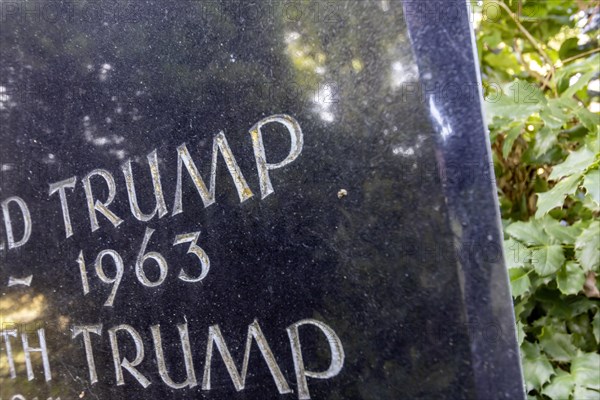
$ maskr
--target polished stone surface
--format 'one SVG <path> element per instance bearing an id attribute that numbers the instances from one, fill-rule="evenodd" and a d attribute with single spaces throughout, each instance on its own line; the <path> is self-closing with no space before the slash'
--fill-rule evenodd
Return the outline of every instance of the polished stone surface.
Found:
<path id="1" fill-rule="evenodd" d="M 185 399 L 524 399 L 508 283 L 501 250 L 501 234 L 467 9 L 462 1 L 423 2 L 377 1 L 182 2 L 1 2 L 0 29 L 0 146 L 2 215 L 0 241 L 0 398 Z M 157 203 L 149 166 L 155 159 L 164 201 L 151 219 L 131 211 L 125 175 L 130 164 L 140 212 L 149 215 Z M 39 352 L 31 353 L 32 377 L 29 381 L 23 339 L 38 348 L 42 331 L 46 342 L 47 371 Z M 191 158 L 208 189 L 203 199 L 189 175 Z M 241 378 L 248 328 L 254 334 L 245 381 Z M 213 203 L 210 191 L 213 142 L 218 152 Z M 184 353 L 178 327 L 187 329 L 188 347 Z M 156 331 L 161 333 L 163 354 L 157 354 Z M 224 363 L 221 353 L 228 348 L 234 363 Z M 105 208 L 113 178 L 115 199 Z M 178 159 L 182 202 L 178 204 Z M 89 373 L 91 353 L 97 376 Z M 71 222 L 66 224 L 61 195 Z M 114 265 L 121 258 L 121 274 Z"/>

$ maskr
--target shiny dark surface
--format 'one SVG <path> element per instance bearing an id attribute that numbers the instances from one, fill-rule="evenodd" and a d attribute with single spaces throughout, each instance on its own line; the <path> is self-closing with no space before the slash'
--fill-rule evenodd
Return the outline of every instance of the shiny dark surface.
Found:
<path id="1" fill-rule="evenodd" d="M 510 296 L 500 245 L 501 236 L 467 10 L 462 2 L 437 2 L 453 11 L 440 20 L 414 2 L 386 1 L 306 2 L 293 9 L 285 2 L 68 2 L 38 3 L 38 15 L 2 4 L 0 80 L 1 201 L 13 195 L 25 199 L 31 212 L 32 234 L 25 246 L 8 250 L 3 223 L 0 277 L 0 318 L 5 325 L 46 329 L 53 380 L 45 382 L 39 356 L 33 356 L 35 379 L 28 382 L 18 340 L 13 338 L 18 378 L 9 378 L 4 342 L 0 340 L 0 398 L 12 396 L 111 399 L 296 399 L 298 394 L 279 395 L 260 353 L 253 348 L 245 390 L 236 392 L 222 362 L 214 356 L 211 391 L 201 390 L 208 326 L 218 324 L 240 369 L 249 324 L 257 319 L 293 392 L 297 390 L 286 327 L 307 317 L 323 321 L 339 335 L 346 357 L 342 371 L 332 379 L 308 379 L 312 399 L 523 399 Z M 294 162 L 270 173 L 275 192 L 262 200 L 249 129 L 258 121 L 273 114 L 288 114 L 298 121 L 304 134 L 304 150 Z M 241 204 L 222 157 L 217 164 L 216 202 L 205 209 L 189 177 L 184 178 L 183 213 L 173 216 L 178 146 L 185 142 L 207 183 L 214 135 L 223 131 L 254 196 Z M 117 386 L 107 330 L 119 324 L 131 324 L 143 338 L 146 356 L 138 369 L 153 383 L 145 389 L 126 372 L 124 386 Z M 118 188 L 110 209 L 125 222 L 116 227 L 99 215 L 100 229 L 92 233 L 81 178 L 99 167 L 111 172 Z M 198 387 L 178 390 L 167 388 L 158 374 L 149 326 L 160 324 L 170 374 L 177 382 L 186 378 L 176 325 L 188 322 Z M 155 204 L 146 156 L 156 148 L 168 214 L 145 223 L 130 214 L 121 164 L 131 158 L 140 208 L 147 211 Z M 151 288 L 140 285 L 133 268 L 147 226 L 156 230 L 147 249 L 166 255 L 170 271 L 163 285 Z M 194 262 L 181 246 L 172 246 L 175 234 L 200 231 L 199 244 L 210 257 L 211 271 L 201 283 L 186 283 L 176 278 L 182 266 L 192 274 Z M 111 248 L 121 254 L 126 268 L 112 308 L 103 305 L 111 290 L 92 271 L 97 252 Z M 73 324 L 103 324 L 102 337 L 92 336 L 99 382 L 91 385 L 81 337 L 71 339 Z M 322 335 L 308 327 L 302 338 L 306 365 L 313 370 L 326 370 L 330 356 Z M 48 184 L 77 176 L 76 188 L 67 190 L 74 235 L 66 239 L 58 195 L 48 196 Z M 274 129 L 264 136 L 269 160 L 284 160 L 290 148 L 289 136 Z M 76 258 L 84 251 L 91 291 L 84 297 Z M 9 277 L 31 276 L 31 287 L 8 286 Z M 133 357 L 134 351 L 124 338 L 121 353 Z M 101 183 L 94 188 L 102 200 L 108 193 Z"/>

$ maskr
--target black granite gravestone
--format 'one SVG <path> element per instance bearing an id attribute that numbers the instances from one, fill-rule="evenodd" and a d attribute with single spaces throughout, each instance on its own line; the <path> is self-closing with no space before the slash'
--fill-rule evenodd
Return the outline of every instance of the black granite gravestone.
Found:
<path id="1" fill-rule="evenodd" d="M 396 0 L 358 1 L 21 1 L 0 1 L 0 108 L 1 136 L 0 399 L 10 399 L 460 399 L 524 399 L 506 272 L 501 251 L 501 235 L 467 6 L 463 1 L 400 2 Z"/>

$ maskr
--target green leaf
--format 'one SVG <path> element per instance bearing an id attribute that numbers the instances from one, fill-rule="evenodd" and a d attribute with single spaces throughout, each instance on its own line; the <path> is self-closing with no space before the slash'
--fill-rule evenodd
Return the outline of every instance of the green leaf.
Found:
<path id="1" fill-rule="evenodd" d="M 555 180 L 574 174 L 583 172 L 594 162 L 595 154 L 586 147 L 582 147 L 581 149 L 571 152 L 564 162 L 554 166 L 549 178 L 551 180 Z"/>
<path id="2" fill-rule="evenodd" d="M 510 153 L 512 149 L 513 145 L 515 141 L 519 136 L 522 130 L 522 126 L 516 126 L 511 129 L 506 133 L 503 144 L 502 149 L 503 158 L 506 159 Z"/>
<path id="3" fill-rule="evenodd" d="M 575 243 L 576 256 L 586 272 L 591 271 L 598 271 L 600 266 L 600 221 L 593 221 L 587 229 L 585 229 L 577 239 Z"/>
<path id="4" fill-rule="evenodd" d="M 575 388 L 573 395 L 573 399 L 576 400 L 600 400 L 600 394 L 598 391 L 590 389 L 576 385 Z"/>
<path id="5" fill-rule="evenodd" d="M 493 53 L 489 53 L 484 57 L 484 61 L 493 68 L 497 70 L 503 70 L 512 69 L 516 71 L 520 70 L 521 66 L 518 61 L 515 55 L 506 48 L 497 54 Z"/>
<path id="6" fill-rule="evenodd" d="M 585 174 L 584 177 L 583 185 L 587 192 L 590 196 L 596 203 L 600 205 L 600 169 L 594 169 Z"/>
<path id="7" fill-rule="evenodd" d="M 565 59 L 577 54 L 579 46 L 578 45 L 578 41 L 579 41 L 577 37 L 573 37 L 566 40 L 562 43 L 560 48 L 559 51 L 559 56 L 561 60 Z"/>
<path id="8" fill-rule="evenodd" d="M 487 44 L 490 48 L 494 49 L 499 45 L 502 40 L 500 31 L 496 30 L 494 30 L 491 34 L 483 36 L 481 39 L 483 42 Z"/>
<path id="9" fill-rule="evenodd" d="M 560 291 L 566 295 L 574 295 L 579 293 L 583 288 L 586 277 L 584 272 L 579 264 L 573 261 L 568 261 L 557 274 L 557 284 Z"/>
<path id="10" fill-rule="evenodd" d="M 512 296 L 516 298 L 526 293 L 530 290 L 531 283 L 528 275 L 528 271 L 524 268 L 514 268 L 509 270 L 509 274 L 511 287 Z"/>
<path id="11" fill-rule="evenodd" d="M 542 394 L 552 399 L 563 400 L 569 399 L 573 391 L 575 384 L 574 378 L 568 373 L 562 370 L 558 370 L 557 375 L 553 377 L 550 383 L 543 389 Z"/>
<path id="12" fill-rule="evenodd" d="M 547 276 L 554 273 L 560 269 L 565 260 L 562 247 L 559 245 L 552 245 L 548 246 L 542 246 L 541 248 L 533 250 L 532 258 L 531 262 L 536 272 L 541 276 Z"/>
<path id="13" fill-rule="evenodd" d="M 554 243 L 555 242 L 566 244 L 574 244 L 576 239 L 581 233 L 581 229 L 576 226 L 563 225 L 563 224 L 547 215 L 542 220 L 543 227 L 546 233 L 552 237 Z"/>
<path id="14" fill-rule="evenodd" d="M 538 157 L 544 154 L 557 143 L 557 132 L 552 130 L 546 125 L 536 133 L 536 139 L 534 148 L 536 157 Z"/>
<path id="15" fill-rule="evenodd" d="M 516 328 L 517 338 L 517 342 L 519 347 L 521 346 L 524 340 L 526 335 L 524 330 L 524 326 L 522 322 L 521 321 L 517 321 L 516 325 L 517 329 Z"/>
<path id="16" fill-rule="evenodd" d="M 586 193 L 581 202 L 582 206 L 594 213 L 600 213 L 600 204 L 596 203 L 591 197 L 591 196 L 587 194 Z"/>
<path id="17" fill-rule="evenodd" d="M 505 228 L 506 233 L 522 243 L 529 245 L 538 245 L 549 244 L 549 239 L 543 230 L 540 222 L 533 220 L 525 222 L 518 221 L 511 224 Z"/>
<path id="18" fill-rule="evenodd" d="M 541 109 L 540 113 L 540 117 L 544 120 L 544 124 L 549 128 L 558 129 L 564 125 L 571 117 L 562 110 L 566 105 L 564 99 L 549 99 L 547 105 Z"/>
<path id="19" fill-rule="evenodd" d="M 571 368 L 571 372 L 577 385 L 582 387 L 596 389 L 600 389 L 600 376 L 599 372 L 600 366 L 600 355 L 595 353 L 580 353 L 572 360 Z"/>
<path id="20" fill-rule="evenodd" d="M 546 326 L 542 328 L 542 333 L 539 338 L 540 342 L 540 346 L 545 353 L 549 355 L 552 360 L 560 362 L 570 362 L 573 357 L 577 354 L 577 349 L 573 344 L 569 334 L 557 331 L 550 326 Z"/>
<path id="21" fill-rule="evenodd" d="M 538 198 L 537 201 L 537 208 L 535 216 L 537 218 L 542 218 L 547 213 L 554 208 L 562 206 L 566 197 L 569 195 L 574 193 L 577 189 L 582 176 L 581 174 L 574 174 L 558 182 L 553 188 L 546 192 L 541 193 L 537 193 Z"/>
<path id="22" fill-rule="evenodd" d="M 528 259 L 526 255 L 530 253 L 524 245 L 513 239 L 509 238 L 508 240 L 503 241 L 503 245 L 506 265 L 508 269 L 525 267 L 523 266 Z"/>
<path id="23" fill-rule="evenodd" d="M 582 106 L 575 109 L 574 112 L 577 117 L 586 128 L 593 134 L 598 133 L 600 121 L 600 115 L 593 113 L 586 108 Z"/>
<path id="24" fill-rule="evenodd" d="M 521 347 L 522 362 L 525 381 L 527 392 L 537 389 L 540 390 L 543 385 L 548 382 L 551 376 L 554 375 L 554 369 L 545 355 L 541 353 L 537 344 L 525 341 Z"/>
<path id="25" fill-rule="evenodd" d="M 563 97 L 571 97 L 580 90 L 586 87 L 589 83 L 591 79 L 595 76 L 596 72 L 592 70 L 584 74 L 561 95 Z"/>
<path id="26" fill-rule="evenodd" d="M 596 312 L 596 313 L 592 323 L 593 329 L 593 333 L 597 344 L 600 344 L 600 310 Z"/>
<path id="27" fill-rule="evenodd" d="M 535 85 L 525 81 L 517 80 L 504 88 L 502 93 L 493 101 L 486 102 L 486 113 L 490 118 L 495 116 L 512 118 L 512 120 L 520 120 L 540 111 L 547 101 L 540 89 Z"/>
<path id="28" fill-rule="evenodd" d="M 582 60 L 562 67 L 558 72 L 557 76 L 559 80 L 564 79 L 568 79 L 572 76 L 577 73 L 586 73 L 589 71 L 593 71 L 597 70 L 599 61 L 600 63 L 600 55 L 596 54 L 592 56 Z"/>

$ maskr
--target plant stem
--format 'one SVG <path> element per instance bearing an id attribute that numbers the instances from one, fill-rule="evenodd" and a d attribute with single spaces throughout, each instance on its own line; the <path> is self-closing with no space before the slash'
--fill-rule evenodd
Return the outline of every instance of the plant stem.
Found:
<path id="1" fill-rule="evenodd" d="M 563 65 L 565 64 L 586 56 L 593 54 L 597 52 L 600 52 L 600 48 L 596 48 L 585 52 L 568 58 L 560 61 L 562 64 Z"/>
<path id="2" fill-rule="evenodd" d="M 522 33 L 525 37 L 534 47 L 538 52 L 544 61 L 549 65 L 551 69 L 550 73 L 550 77 L 554 76 L 554 64 L 551 59 L 539 43 L 531 34 L 520 22 L 517 17 L 503 1 L 497 2 L 508 14 L 515 23 L 517 27 Z M 557 95 L 556 89 L 557 88 L 553 87 L 553 92 Z M 542 82 L 545 87 L 547 82 Z"/>

